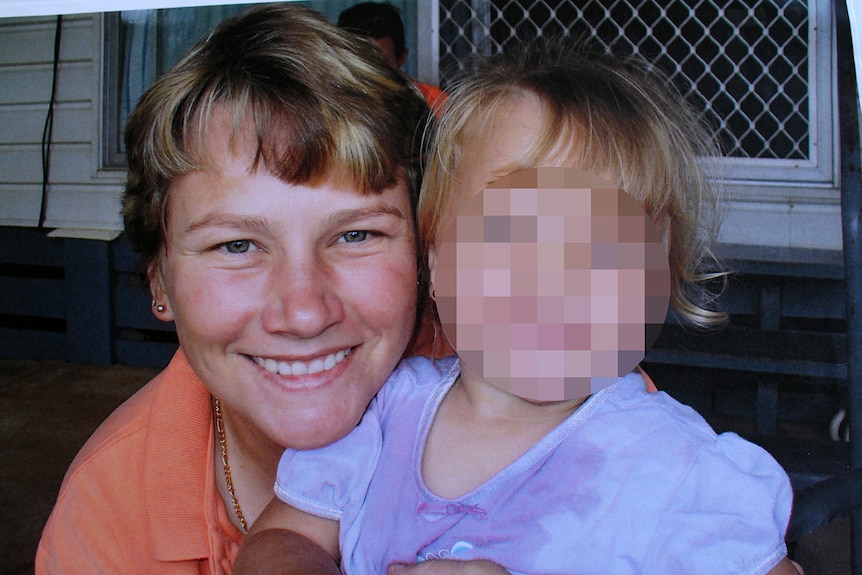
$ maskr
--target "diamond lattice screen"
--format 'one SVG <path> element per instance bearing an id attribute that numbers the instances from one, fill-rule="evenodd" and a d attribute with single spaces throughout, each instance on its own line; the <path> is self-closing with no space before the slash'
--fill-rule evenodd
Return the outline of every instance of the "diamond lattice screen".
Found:
<path id="1" fill-rule="evenodd" d="M 806 2 L 798 0 L 695 1 L 527 0 L 440 0 L 440 68 L 444 87 L 450 73 L 459 70 L 472 54 L 498 53 L 520 38 L 548 35 L 593 36 L 615 53 L 637 53 L 663 69 L 716 129 L 725 155 L 745 158 L 803 160 L 809 158 L 809 90 L 808 73 L 810 13 Z"/>

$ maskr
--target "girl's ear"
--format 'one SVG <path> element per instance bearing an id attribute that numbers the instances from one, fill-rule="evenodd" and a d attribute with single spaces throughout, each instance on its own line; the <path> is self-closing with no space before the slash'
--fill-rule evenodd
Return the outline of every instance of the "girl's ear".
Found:
<path id="1" fill-rule="evenodd" d="M 148 268 L 147 274 L 152 298 L 152 313 L 161 321 L 169 322 L 174 320 L 174 315 L 165 286 L 162 270 L 159 262 L 153 262 Z"/>
<path id="2" fill-rule="evenodd" d="M 428 266 L 430 274 L 430 278 L 429 287 L 431 298 L 435 300 L 434 284 L 435 286 L 435 274 L 437 258 L 437 249 L 436 244 L 432 243 L 428 249 Z"/>

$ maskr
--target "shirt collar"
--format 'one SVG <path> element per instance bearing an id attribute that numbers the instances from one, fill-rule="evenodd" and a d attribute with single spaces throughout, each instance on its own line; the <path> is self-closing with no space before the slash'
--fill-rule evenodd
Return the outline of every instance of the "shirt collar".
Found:
<path id="1" fill-rule="evenodd" d="M 168 367 L 160 376 L 166 379 L 154 399 L 149 417 L 145 452 L 144 489 L 154 552 L 157 560 L 174 561 L 206 558 L 212 553 L 209 529 L 219 529 L 218 506 L 223 504 L 216 490 L 214 472 L 214 440 L 211 395 L 191 368 L 182 350 L 178 350 Z M 230 537 L 238 541 L 243 537 L 234 527 Z"/>

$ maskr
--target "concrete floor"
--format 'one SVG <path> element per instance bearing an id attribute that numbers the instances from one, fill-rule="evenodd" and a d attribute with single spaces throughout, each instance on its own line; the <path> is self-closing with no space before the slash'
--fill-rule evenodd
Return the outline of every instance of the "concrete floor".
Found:
<path id="1" fill-rule="evenodd" d="M 16 361 L 0 360 L 0 491 L 0 575 L 33 574 L 33 560 L 40 533 L 53 505 L 65 470 L 82 444 L 97 426 L 113 409 L 155 375 L 155 370 L 122 366 L 100 367 L 69 364 L 61 361 Z M 807 575 L 842 575 L 850 573 L 850 526 L 848 521 L 838 521 L 799 541 L 794 548 L 795 557 L 804 567 Z M 720 427 L 727 427 L 726 422 L 715 422 Z"/>
<path id="2" fill-rule="evenodd" d="M 52 508 L 66 469 L 78 450 L 101 421 L 129 396 L 156 374 L 155 370 L 121 366 L 103 367 L 75 365 L 59 361 L 0 361 L 0 470 L 0 575 L 17 575 L 32 574 L 36 547 L 43 527 Z"/>

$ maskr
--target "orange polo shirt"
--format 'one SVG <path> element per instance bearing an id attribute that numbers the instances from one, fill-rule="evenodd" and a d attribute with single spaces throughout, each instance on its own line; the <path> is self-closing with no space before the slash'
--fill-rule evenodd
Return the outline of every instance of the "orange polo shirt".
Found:
<path id="1" fill-rule="evenodd" d="M 167 368 L 122 405 L 102 424 L 79 452 L 66 474 L 54 509 L 43 532 L 36 556 L 35 574 L 92 574 L 96 573 L 181 575 L 190 574 L 227 575 L 243 535 L 229 520 L 215 483 L 214 440 L 210 394 L 193 372 L 182 352 L 178 351 Z"/>

